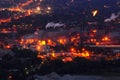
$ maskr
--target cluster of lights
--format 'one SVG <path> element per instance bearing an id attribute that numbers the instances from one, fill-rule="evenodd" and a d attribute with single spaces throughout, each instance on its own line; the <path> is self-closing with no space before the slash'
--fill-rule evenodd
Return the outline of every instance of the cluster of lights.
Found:
<path id="1" fill-rule="evenodd" d="M 110 41 L 110 38 L 106 36 L 102 38 L 102 41 Z"/>
<path id="2" fill-rule="evenodd" d="M 13 18 L 15 19 L 19 19 L 23 17 L 32 15 L 37 14 L 47 14 L 51 12 L 52 8 L 49 6 L 48 6 L 45 8 L 43 8 L 40 4 L 44 1 L 42 0 L 38 0 L 32 1 L 34 0 L 28 0 L 27 2 L 18 4 L 18 5 L 13 7 L 7 8 L 1 8 L 0 11 L 9 10 L 7 11 L 14 12 L 18 12 L 17 15 L 15 13 Z M 11 18 L 7 18 L 9 19 L 2 19 L 1 18 L 0 23 L 4 23 L 12 21 L 11 20 Z M 37 5 L 37 7 L 33 6 L 35 8 L 29 8 L 31 9 L 27 8 L 29 9 L 24 8 L 30 6 L 31 3 L 33 3 Z"/>

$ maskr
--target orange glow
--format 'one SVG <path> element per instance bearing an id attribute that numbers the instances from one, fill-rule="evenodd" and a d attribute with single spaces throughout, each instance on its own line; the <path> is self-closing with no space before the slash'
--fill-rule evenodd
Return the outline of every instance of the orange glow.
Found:
<path id="1" fill-rule="evenodd" d="M 59 39 L 58 40 L 59 43 L 64 45 L 65 44 L 67 43 L 66 39 L 62 38 L 64 39 L 61 38 Z"/>
<path id="2" fill-rule="evenodd" d="M 100 43 L 98 42 L 96 42 L 96 45 L 100 45 Z"/>
<path id="3" fill-rule="evenodd" d="M 91 39 L 91 42 L 96 42 L 96 39 Z"/>
<path id="4" fill-rule="evenodd" d="M 8 34 L 6 33 L 11 33 L 11 30 L 7 29 L 2 29 L 0 32 L 3 33 Z"/>
<path id="5" fill-rule="evenodd" d="M 96 30 L 91 31 L 95 33 L 98 31 Z"/>
<path id="6" fill-rule="evenodd" d="M 73 56 L 76 57 L 81 57 L 82 56 L 81 53 L 73 53 Z"/>
<path id="7" fill-rule="evenodd" d="M 31 10 L 27 10 L 26 15 L 27 16 L 31 15 L 32 10 L 31 12 Z"/>
<path id="8" fill-rule="evenodd" d="M 7 18 L 9 19 L 0 19 L 0 23 L 4 23 L 12 21 L 11 20 L 11 18 Z"/>
<path id="9" fill-rule="evenodd" d="M 73 37 L 71 38 L 71 42 L 75 41 L 76 39 L 77 38 Z"/>
<path id="10" fill-rule="evenodd" d="M 21 39 L 19 43 L 22 45 L 24 41 L 24 39 Z"/>
<path id="11" fill-rule="evenodd" d="M 110 39 L 107 37 L 104 38 L 105 42 L 106 41 Z"/>
<path id="12" fill-rule="evenodd" d="M 27 2 L 20 5 L 20 7 L 24 7 L 28 5 L 34 1 L 32 0 L 28 0 Z"/>
<path id="13" fill-rule="evenodd" d="M 86 57 L 89 57 L 90 55 L 88 51 L 86 51 Z"/>
<path id="14" fill-rule="evenodd" d="M 49 39 L 47 41 L 47 45 L 55 46 L 56 44 L 56 43 Z"/>
<path id="15" fill-rule="evenodd" d="M 72 52 L 76 52 L 75 48 L 71 48 L 70 51 Z"/>
<path id="16" fill-rule="evenodd" d="M 51 41 L 49 38 L 47 42 L 50 43 Z"/>
<path id="17" fill-rule="evenodd" d="M 89 52 L 83 52 L 82 55 L 82 57 L 89 57 L 90 56 Z"/>
<path id="18" fill-rule="evenodd" d="M 36 51 L 41 51 L 41 47 L 39 46 L 38 45 L 36 49 L 38 50 Z"/>
<path id="19" fill-rule="evenodd" d="M 85 48 L 82 48 L 82 51 L 85 51 Z"/>
<path id="20" fill-rule="evenodd" d="M 16 13 L 12 15 L 14 16 L 10 16 L 14 19 L 20 19 L 20 18 L 35 14 L 41 14 L 39 13 L 43 14 L 39 11 L 44 10 L 45 13 L 46 11 L 46 15 L 48 12 L 49 14 L 52 8 L 49 6 L 45 8 L 47 9 L 42 8 L 44 9 L 41 9 L 40 5 L 43 0 L 39 0 L 39 1 L 38 5 L 39 4 L 37 8 L 33 7 L 33 4 L 32 6 L 32 7 L 29 8 L 29 4 L 30 6 L 32 3 L 36 6 L 37 6 L 36 2 L 38 2 L 38 0 L 26 0 L 26 1 L 18 4 L 18 5 L 7 8 L 0 8 L 0 12 L 1 11 L 7 10 L 13 12 L 18 12 L 16 15 Z M 11 21 L 10 17 L 9 19 L 4 19 L 0 20 L 0 23 L 12 22 Z M 24 1 L 25 0 L 23 0 L 23 1 Z M 34 3 L 34 2 L 35 2 L 36 3 Z M 27 8 L 26 9 L 26 7 L 27 7 Z"/>
<path id="21" fill-rule="evenodd" d="M 27 44 L 31 43 L 29 44 L 34 43 L 34 39 L 27 39 L 25 43 Z M 21 42 L 23 42 L 22 40 Z"/>
<path id="22" fill-rule="evenodd" d="M 56 57 L 54 51 L 52 54 L 52 57 Z"/>
<path id="23" fill-rule="evenodd" d="M 7 45 L 6 48 L 9 49 L 12 47 L 9 45 Z"/>
<path id="24" fill-rule="evenodd" d="M 9 11 L 16 11 L 20 12 L 22 10 L 18 7 L 14 7 L 16 8 L 9 8 Z"/>
<path id="25" fill-rule="evenodd" d="M 102 41 L 110 41 L 110 38 L 106 36 L 103 38 L 102 37 Z"/>
<path id="26" fill-rule="evenodd" d="M 44 59 L 45 57 L 39 54 L 38 53 L 37 58 L 39 58 Z"/>
<path id="27" fill-rule="evenodd" d="M 23 41 L 18 42 L 21 44 L 23 44 Z"/>
<path id="28" fill-rule="evenodd" d="M 74 60 L 70 57 L 67 57 L 61 60 L 64 62 L 70 62 Z"/>

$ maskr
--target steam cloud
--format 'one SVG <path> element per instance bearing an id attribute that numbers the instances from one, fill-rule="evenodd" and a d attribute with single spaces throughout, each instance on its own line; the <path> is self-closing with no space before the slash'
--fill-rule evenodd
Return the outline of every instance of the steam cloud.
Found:
<path id="1" fill-rule="evenodd" d="M 117 16 L 115 13 L 112 13 L 110 18 L 105 19 L 104 22 L 108 22 L 115 21 L 120 15 L 120 11 L 118 14 L 117 12 Z"/>
<path id="2" fill-rule="evenodd" d="M 46 29 L 52 27 L 53 28 L 60 27 L 64 27 L 65 25 L 66 24 L 59 23 L 49 22 L 45 27 Z"/>

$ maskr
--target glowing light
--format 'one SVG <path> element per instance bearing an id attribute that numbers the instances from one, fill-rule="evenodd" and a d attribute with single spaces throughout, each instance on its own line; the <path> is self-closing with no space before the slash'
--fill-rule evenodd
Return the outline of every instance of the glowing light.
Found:
<path id="1" fill-rule="evenodd" d="M 34 1 L 32 0 L 28 0 L 27 2 L 20 5 L 20 7 L 24 7 L 32 3 Z"/>
<path id="2" fill-rule="evenodd" d="M 102 38 L 102 41 L 110 41 L 110 38 L 106 36 Z"/>
<path id="3" fill-rule="evenodd" d="M 47 7 L 48 10 L 51 10 L 51 7 Z"/>
<path id="4" fill-rule="evenodd" d="M 14 78 L 10 75 L 7 77 L 10 79 Z"/>
<path id="5" fill-rule="evenodd" d="M 95 33 L 98 31 L 96 30 L 91 31 Z"/>
<path id="6" fill-rule="evenodd" d="M 98 42 L 96 42 L 96 45 L 100 45 L 100 43 Z"/>
<path id="7" fill-rule="evenodd" d="M 46 41 L 41 41 L 41 45 L 46 45 Z"/>
<path id="8" fill-rule="evenodd" d="M 39 7 L 37 7 L 37 10 L 40 11 L 42 9 Z"/>
<path id="9" fill-rule="evenodd" d="M 44 59 L 45 57 L 39 54 L 38 53 L 37 58 Z"/>
<path id="10" fill-rule="evenodd" d="M 82 51 L 85 51 L 85 48 L 82 48 Z"/>
<path id="11" fill-rule="evenodd" d="M 0 23 L 4 23 L 12 21 L 11 20 L 11 18 L 7 18 L 9 19 L 0 19 Z"/>
<path id="12" fill-rule="evenodd" d="M 6 48 L 9 49 L 12 47 L 9 45 L 7 45 Z"/>
<path id="13" fill-rule="evenodd" d="M 38 44 L 38 45 L 42 45 L 42 46 L 46 45 L 46 41 L 40 41 L 39 39 Z"/>
<path id="14" fill-rule="evenodd" d="M 90 56 L 89 52 L 83 52 L 82 55 L 82 57 L 89 57 Z"/>
<path id="15" fill-rule="evenodd" d="M 90 55 L 88 51 L 86 51 L 86 57 L 89 57 Z"/>
<path id="16" fill-rule="evenodd" d="M 41 47 L 39 46 L 37 46 L 37 51 L 41 51 Z"/>
<path id="17" fill-rule="evenodd" d="M 93 16 L 96 16 L 98 12 L 98 10 L 93 10 L 95 11 L 92 11 Z"/>
<path id="18" fill-rule="evenodd" d="M 72 52 L 76 52 L 75 48 L 71 48 L 70 51 Z"/>
<path id="19" fill-rule="evenodd" d="M 40 6 L 40 5 L 43 0 L 39 0 L 40 1 L 38 2 L 38 0 L 26 0 L 28 1 L 23 2 L 25 3 L 20 3 L 17 5 L 12 7 L 6 8 L 0 8 L 0 11 L 7 10 L 12 12 L 16 11 L 14 12 L 18 12 L 19 15 L 13 14 L 13 17 L 12 18 L 17 20 L 18 19 L 23 18 L 21 17 L 25 17 L 31 15 L 37 14 L 41 14 L 43 13 L 39 11 L 41 11 L 41 7 L 37 7 L 35 10 L 35 7 L 34 7 L 27 9 L 25 8 L 28 7 L 31 3 L 36 4 L 39 6 Z M 47 13 L 45 14 L 50 13 L 51 9 L 52 8 L 48 6 L 47 9 L 42 8 L 44 9 L 42 9 L 44 14 L 45 11 Z M 0 20 L 0 24 L 1 23 L 11 22 L 11 20 L 9 17 L 8 19 L 4 19 Z M 34 3 L 32 2 L 37 2 L 39 3 Z M 19 14 L 19 12 L 20 12 L 20 13 Z"/>
<path id="20" fill-rule="evenodd" d="M 51 41 L 49 38 L 47 42 L 50 43 Z"/>
<path id="21" fill-rule="evenodd" d="M 70 62 L 74 60 L 70 57 L 67 57 L 61 60 L 64 62 Z"/>
<path id="22" fill-rule="evenodd" d="M 64 45 L 65 44 L 67 43 L 66 39 L 62 39 L 62 38 L 58 40 L 59 43 Z"/>
<path id="23" fill-rule="evenodd" d="M 75 36 L 74 38 L 73 36 L 71 39 L 71 42 L 75 42 L 73 41 L 76 40 Z"/>
<path id="24" fill-rule="evenodd" d="M 90 41 L 92 42 L 96 42 L 96 39 L 91 39 Z"/>
<path id="25" fill-rule="evenodd" d="M 52 56 L 53 57 L 55 57 L 55 53 L 53 51 Z"/>

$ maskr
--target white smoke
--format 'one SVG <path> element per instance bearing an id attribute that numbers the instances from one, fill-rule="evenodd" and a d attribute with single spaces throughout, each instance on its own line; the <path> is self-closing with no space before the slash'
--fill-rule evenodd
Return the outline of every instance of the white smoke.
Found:
<path id="1" fill-rule="evenodd" d="M 54 28 L 55 23 L 53 22 L 49 22 L 45 27 L 46 29 L 52 27 Z"/>
<path id="2" fill-rule="evenodd" d="M 47 25 L 45 27 L 46 29 L 51 27 L 51 28 L 64 27 L 65 25 L 61 23 L 58 23 L 51 22 L 47 23 Z"/>
<path id="3" fill-rule="evenodd" d="M 54 26 L 54 28 L 59 27 L 64 27 L 65 25 L 61 23 L 56 23 Z"/>
<path id="4" fill-rule="evenodd" d="M 117 12 L 117 16 L 115 13 L 112 13 L 110 18 L 105 19 L 104 22 L 108 22 L 115 21 L 120 15 L 120 11 L 118 14 Z"/>

